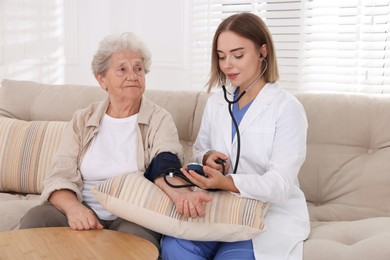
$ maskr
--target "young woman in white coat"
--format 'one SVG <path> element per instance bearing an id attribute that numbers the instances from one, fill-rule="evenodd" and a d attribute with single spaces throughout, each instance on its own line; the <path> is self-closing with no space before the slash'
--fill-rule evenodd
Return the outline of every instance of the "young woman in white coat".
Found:
<path id="1" fill-rule="evenodd" d="M 266 230 L 252 240 L 235 242 L 191 241 L 166 236 L 162 243 L 162 259 L 263 259 L 267 260 L 280 259 L 302 259 L 303 251 L 303 242 L 308 236 L 310 231 L 309 218 L 304 193 L 299 189 L 298 172 L 305 159 L 306 150 L 307 121 L 304 109 L 297 99 L 277 84 L 278 72 L 275 51 L 270 33 L 263 21 L 256 15 L 248 13 L 240 13 L 229 17 L 222 22 L 217 29 L 213 41 L 211 75 L 208 83 L 209 91 L 216 86 L 223 86 L 223 90 L 215 92 L 208 100 L 204 113 L 199 133 L 194 147 L 194 156 L 196 161 L 205 165 L 203 169 L 208 179 L 192 171 L 183 173 L 194 183 L 204 189 L 222 189 L 234 193 L 238 196 L 271 202 L 271 206 L 265 217 Z M 227 174 L 222 174 L 222 168 L 217 159 L 225 160 L 224 168 Z M 194 212 L 187 213 L 194 218 Z"/>

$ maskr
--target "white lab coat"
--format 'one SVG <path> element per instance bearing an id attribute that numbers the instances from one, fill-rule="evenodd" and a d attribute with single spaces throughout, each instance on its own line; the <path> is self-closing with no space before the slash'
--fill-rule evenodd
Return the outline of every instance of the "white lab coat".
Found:
<path id="1" fill-rule="evenodd" d="M 309 217 L 304 195 L 299 186 L 297 176 L 306 154 L 307 121 L 305 112 L 303 107 L 295 97 L 284 90 L 276 83 L 267 83 L 259 93 L 245 114 L 239 126 L 241 141 L 241 149 L 238 169 L 236 174 L 231 175 L 237 188 L 240 192 L 239 196 L 271 202 L 271 206 L 265 218 L 266 230 L 252 240 L 256 259 L 290 259 L 302 259 L 303 240 L 308 237 L 310 230 Z M 223 91 L 211 95 L 207 102 L 198 136 L 194 146 L 194 160 L 201 163 L 204 154 L 209 150 L 216 150 L 222 152 L 229 156 L 230 170 L 232 172 L 235 161 L 237 149 L 237 137 L 232 141 L 232 121 L 228 112 L 228 106 L 223 96 Z M 230 88 L 229 92 L 234 94 L 234 89 Z"/>

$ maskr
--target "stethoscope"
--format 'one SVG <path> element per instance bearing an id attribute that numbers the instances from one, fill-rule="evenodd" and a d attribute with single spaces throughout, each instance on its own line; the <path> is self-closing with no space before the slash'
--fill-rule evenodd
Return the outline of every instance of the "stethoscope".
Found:
<path id="1" fill-rule="evenodd" d="M 235 164 L 233 171 L 233 175 L 237 172 L 238 164 L 240 156 L 240 149 L 241 145 L 240 140 L 240 134 L 238 124 L 234 116 L 233 111 L 233 105 L 239 101 L 244 95 L 257 81 L 263 75 L 267 68 L 267 61 L 263 58 L 266 62 L 264 69 L 260 75 L 239 95 L 237 99 L 230 101 L 227 96 L 227 94 L 235 96 L 227 91 L 224 85 L 221 87 L 223 88 L 225 101 L 228 103 L 228 107 L 229 113 L 231 117 L 236 131 L 237 137 L 237 152 Z M 178 169 L 173 168 L 169 168 L 163 173 L 163 177 L 165 181 L 170 187 L 177 188 L 191 187 L 196 186 Z M 182 178 L 189 184 L 182 184 L 178 185 L 170 183 L 168 180 L 169 177 L 176 177 L 174 176 Z M 215 162 L 222 165 L 222 173 L 225 174 L 225 170 L 224 161 L 219 158 Z M 216 191 L 219 189 L 207 189 L 210 191 Z"/>
<path id="2" fill-rule="evenodd" d="M 233 111 L 233 105 L 239 101 L 244 95 L 261 77 L 265 72 L 268 66 L 268 63 L 266 59 L 261 57 L 265 62 L 265 65 L 263 70 L 259 76 L 237 97 L 238 98 L 234 100 L 234 94 L 231 93 L 227 91 L 225 85 L 221 85 L 224 93 L 224 98 L 228 105 L 228 109 L 230 116 L 231 117 L 236 131 L 237 141 L 237 151 L 236 156 L 235 165 L 233 169 L 233 173 L 234 175 L 237 171 L 240 156 L 241 142 L 239 128 L 238 124 L 234 116 Z M 233 96 L 233 100 L 229 100 L 227 96 L 227 94 Z"/>

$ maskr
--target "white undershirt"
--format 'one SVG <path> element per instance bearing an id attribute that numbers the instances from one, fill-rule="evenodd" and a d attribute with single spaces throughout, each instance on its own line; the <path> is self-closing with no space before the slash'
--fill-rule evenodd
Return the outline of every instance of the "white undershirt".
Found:
<path id="1" fill-rule="evenodd" d="M 125 118 L 113 118 L 107 115 L 103 117 L 99 131 L 92 141 L 91 145 L 87 151 L 81 165 L 80 169 L 83 180 L 83 189 L 82 191 L 83 199 L 96 213 L 100 219 L 107 220 L 113 220 L 117 218 L 104 208 L 97 200 L 95 196 L 91 191 L 91 188 L 98 185 L 103 181 L 110 177 L 123 174 L 127 172 L 134 172 L 138 170 L 137 163 L 137 134 L 136 130 L 138 114 Z"/>

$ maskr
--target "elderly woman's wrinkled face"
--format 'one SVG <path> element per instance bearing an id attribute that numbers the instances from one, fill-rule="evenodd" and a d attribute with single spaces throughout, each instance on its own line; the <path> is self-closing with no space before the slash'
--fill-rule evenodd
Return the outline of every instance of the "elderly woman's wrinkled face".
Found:
<path id="1" fill-rule="evenodd" d="M 119 51 L 111 56 L 109 68 L 105 75 L 98 75 L 98 80 L 102 88 L 108 91 L 111 100 L 114 100 L 118 102 L 128 102 L 131 100 L 140 100 L 145 89 L 145 69 L 142 57 L 137 52 Z"/>

